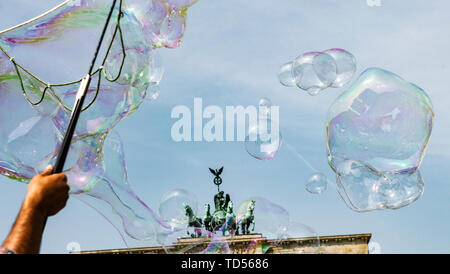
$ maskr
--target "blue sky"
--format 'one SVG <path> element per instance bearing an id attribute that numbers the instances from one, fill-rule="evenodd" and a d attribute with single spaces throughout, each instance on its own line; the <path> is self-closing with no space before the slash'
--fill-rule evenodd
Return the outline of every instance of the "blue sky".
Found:
<path id="1" fill-rule="evenodd" d="M 382 7 L 369 7 L 364 0 L 317 0 L 313 1 L 283 0 L 213 1 L 201 0 L 189 10 L 185 37 L 180 47 L 174 50 L 160 49 L 166 71 L 158 100 L 146 103 L 133 115 L 120 123 L 117 128 L 123 139 L 130 182 L 134 190 L 151 208 L 156 209 L 161 195 L 174 188 L 190 189 L 198 196 L 200 205 L 211 202 L 215 189 L 207 167 L 225 166 L 223 189 L 238 203 L 251 196 L 262 196 L 287 209 L 293 220 L 310 225 L 321 235 L 360 233 L 373 233 L 372 241 L 380 243 L 383 253 L 450 253 L 450 204 L 448 200 L 450 193 L 447 174 L 450 152 L 448 137 L 450 133 L 448 80 L 450 55 L 449 2 L 444 0 L 428 1 L 382 0 Z M 304 156 L 317 169 L 325 173 L 334 185 L 334 176 L 326 162 L 325 137 L 325 118 L 328 107 L 345 88 L 325 90 L 320 96 L 312 97 L 297 89 L 285 88 L 278 83 L 276 75 L 279 66 L 306 51 L 324 50 L 336 47 L 344 48 L 355 55 L 358 65 L 357 74 L 370 67 L 379 67 L 389 70 L 418 85 L 428 92 L 433 102 L 436 115 L 432 139 L 421 169 L 425 184 L 425 192 L 422 198 L 408 207 L 393 211 L 379 211 L 360 214 L 349 209 L 341 199 L 332 185 L 321 195 L 312 195 L 305 191 L 304 182 L 312 171 L 286 147 L 282 147 L 277 157 L 268 161 L 259 161 L 247 155 L 242 142 L 219 142 L 175 143 L 169 135 L 174 120 L 169 116 L 173 107 L 180 104 L 193 107 L 193 97 L 202 97 L 204 105 L 245 105 L 255 105 L 262 96 L 270 98 L 273 104 L 280 106 L 280 124 L 284 140 Z M 65 210 L 49 220 L 42 245 L 42 252 L 65 253 L 68 242 L 78 242 L 83 250 L 125 247 L 119 235 L 105 219 L 76 199 L 71 198 Z M 27 187 L 1 177 L 0 182 L 0 239 L 6 236 L 19 208 Z M 59 2 L 46 0 L 42 5 L 30 0 L 10 1 L 3 0 L 0 4 L 0 30 L 36 15 Z"/>

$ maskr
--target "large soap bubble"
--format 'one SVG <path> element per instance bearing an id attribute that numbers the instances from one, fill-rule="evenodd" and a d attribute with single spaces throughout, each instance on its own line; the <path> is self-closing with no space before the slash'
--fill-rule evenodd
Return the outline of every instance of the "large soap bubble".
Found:
<path id="1" fill-rule="evenodd" d="M 359 78 L 349 89 L 339 96 L 329 109 L 327 117 L 327 144 L 329 164 L 336 173 L 338 187 L 341 195 L 350 207 L 357 211 L 367 211 L 386 208 L 395 209 L 408 205 L 419 198 L 423 191 L 423 182 L 418 169 L 423 159 L 432 131 L 434 114 L 430 98 L 423 90 L 388 71 L 376 68 L 371 68 L 362 73 Z"/>
<path id="2" fill-rule="evenodd" d="M 85 103 L 85 108 L 81 114 L 64 171 L 68 176 L 71 193 L 97 210 L 111 222 L 128 244 L 132 240 L 155 242 L 156 236 L 171 230 L 170 225 L 164 222 L 132 192 L 128 181 L 120 137 L 110 136 L 115 125 L 138 109 L 146 96 L 156 98 L 160 91 L 156 89 L 164 72 L 158 55 L 155 51 L 157 47 L 175 48 L 179 44 L 184 33 L 186 10 L 197 1 L 161 0 L 119 0 L 116 5 L 92 78 Z M 70 118 L 71 110 L 81 79 L 85 74 L 112 2 L 107 0 L 78 0 L 66 2 L 51 11 L 36 19 L 4 31 L 0 31 L 0 114 L 2 118 L 0 125 L 0 174 L 25 183 L 50 163 L 54 163 Z M 76 40 L 84 43 L 72 43 Z"/>
<path id="3" fill-rule="evenodd" d="M 287 63 L 281 66 L 278 75 L 279 80 L 281 84 L 288 87 L 296 86 L 314 96 L 318 94 L 323 90 L 330 87 L 337 88 L 344 86 L 351 80 L 356 70 L 356 61 L 353 55 L 344 49 L 335 48 L 320 52 L 311 52 L 303 53 L 292 62 Z"/>

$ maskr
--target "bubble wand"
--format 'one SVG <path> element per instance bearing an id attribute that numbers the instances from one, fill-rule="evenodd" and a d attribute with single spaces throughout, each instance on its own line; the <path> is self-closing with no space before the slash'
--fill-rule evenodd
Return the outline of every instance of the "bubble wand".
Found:
<path id="1" fill-rule="evenodd" d="M 61 149 L 56 160 L 55 166 L 53 170 L 53 174 L 63 172 L 64 165 L 69 151 L 72 140 L 79 117 L 82 110 L 87 91 L 89 87 L 91 81 L 91 77 L 95 63 L 97 59 L 101 46 L 116 4 L 116 0 L 113 0 L 113 2 L 110 10 L 99 41 L 93 58 L 87 75 L 83 79 L 77 92 L 76 99 L 72 111 L 69 124 L 61 146 Z M 44 222 L 44 228 L 47 221 L 46 218 Z"/>
<path id="2" fill-rule="evenodd" d="M 116 0 L 114 0 L 110 10 L 105 24 L 93 58 L 90 66 L 88 74 L 84 77 L 77 92 L 76 98 L 72 112 L 70 117 L 70 121 L 65 135 L 62 144 L 61 149 L 58 155 L 53 173 L 62 173 L 64 166 L 70 147 L 76 126 L 81 112 L 83 108 L 83 105 L 89 85 L 90 85 L 92 72 L 100 50 L 101 46 L 116 4 Z"/>

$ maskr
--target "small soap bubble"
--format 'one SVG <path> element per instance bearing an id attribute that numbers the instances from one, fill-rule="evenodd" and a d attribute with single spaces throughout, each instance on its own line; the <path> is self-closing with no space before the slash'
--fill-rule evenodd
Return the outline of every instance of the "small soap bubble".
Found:
<path id="1" fill-rule="evenodd" d="M 265 107 L 269 108 L 273 105 L 272 104 L 271 100 L 266 97 L 264 97 L 260 99 L 259 102 L 259 106 L 261 107 Z"/>
<path id="2" fill-rule="evenodd" d="M 266 97 L 264 97 L 259 100 L 259 111 L 263 118 L 268 116 L 270 113 L 271 108 L 272 104 L 271 100 Z"/>
<path id="3" fill-rule="evenodd" d="M 79 254 L 81 251 L 81 245 L 77 242 L 71 242 L 66 245 L 66 249 L 69 253 L 74 254 Z"/>
<path id="4" fill-rule="evenodd" d="M 257 159 L 262 160 L 266 160 L 274 158 L 278 152 L 281 146 L 282 141 L 282 137 L 277 124 L 273 122 L 269 119 L 262 119 L 250 125 L 248 133 L 245 140 L 245 147 L 248 154 Z"/>
<path id="5" fill-rule="evenodd" d="M 352 79 L 356 70 L 356 60 L 354 56 L 349 52 L 343 49 L 336 48 L 330 49 L 323 52 L 329 55 L 333 58 L 336 64 L 337 68 L 337 74 L 335 79 L 332 84 L 332 87 L 337 88 L 343 87 L 345 85 Z"/>
<path id="6" fill-rule="evenodd" d="M 150 84 L 146 91 L 146 100 L 150 101 L 154 101 L 155 100 L 159 97 L 160 93 L 160 86 L 157 84 Z"/>
<path id="7" fill-rule="evenodd" d="M 296 81 L 292 74 L 292 62 L 289 62 L 282 65 L 279 70 L 278 77 L 281 84 L 287 87 L 292 87 L 296 85 Z"/>
<path id="8" fill-rule="evenodd" d="M 306 183 L 305 187 L 308 192 L 314 194 L 321 194 L 327 189 L 328 181 L 327 183 L 327 178 L 323 173 L 317 172 L 312 174 L 311 174 Z"/>

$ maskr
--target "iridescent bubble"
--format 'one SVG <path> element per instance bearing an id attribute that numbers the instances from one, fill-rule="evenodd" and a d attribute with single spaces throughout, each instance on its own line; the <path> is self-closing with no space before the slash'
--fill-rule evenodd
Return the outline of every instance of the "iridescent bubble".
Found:
<path id="1" fill-rule="evenodd" d="M 327 178 L 324 174 L 319 172 L 314 172 L 316 173 L 311 174 L 306 183 L 305 187 L 307 191 L 313 194 L 320 194 L 324 192 L 327 188 Z"/>
<path id="2" fill-rule="evenodd" d="M 159 213 L 163 221 L 173 228 L 184 228 L 188 225 L 190 216 L 196 216 L 198 207 L 198 202 L 196 196 L 186 190 L 182 189 L 175 189 L 164 194 L 161 199 L 159 205 Z"/>
<path id="3" fill-rule="evenodd" d="M 233 221 L 238 225 L 239 233 L 224 236 L 221 228 L 214 232 L 209 231 L 203 226 L 188 226 L 162 231 L 156 237 L 159 245 L 162 246 L 166 253 L 187 253 L 210 254 L 227 254 L 231 252 L 231 248 L 234 243 L 242 240 L 241 235 L 246 235 L 246 242 L 251 237 L 250 244 L 241 251 L 251 254 L 278 253 L 280 246 L 292 241 L 305 241 L 306 245 L 302 246 L 297 246 L 294 251 L 296 253 L 318 253 L 320 246 L 319 238 L 315 230 L 308 226 L 298 222 L 294 222 L 290 221 L 289 214 L 284 208 L 266 199 L 258 197 L 254 197 L 243 201 L 236 211 L 235 217 L 228 219 Z M 194 215 L 191 219 L 201 219 Z"/>
<path id="4" fill-rule="evenodd" d="M 167 0 L 168 4 L 171 9 L 182 10 L 196 3 L 199 0 Z"/>
<path id="5" fill-rule="evenodd" d="M 102 146 L 97 155 L 98 156 L 86 157 L 85 152 L 95 148 L 94 144 L 95 140 L 90 141 L 79 145 L 80 149 L 70 150 L 69 157 L 77 159 L 77 164 L 74 169 L 67 172 L 69 185 L 71 186 L 71 194 L 97 211 L 109 221 L 120 234 L 127 245 L 143 244 L 150 246 L 157 244 L 155 236 L 171 229 L 160 220 L 160 219 L 132 190 L 128 179 L 123 150 L 123 145 L 119 135 L 113 132 L 108 135 L 106 139 L 99 139 Z M 97 170 L 98 174 L 92 176 L 93 170 Z"/>
<path id="6" fill-rule="evenodd" d="M 171 10 L 163 20 L 153 25 L 150 32 L 151 42 L 152 46 L 158 48 L 160 47 L 173 48 L 177 47 L 181 41 L 182 37 L 183 37 L 186 23 L 185 15 L 183 11 Z"/>
<path id="7" fill-rule="evenodd" d="M 337 48 L 332 48 L 323 52 L 329 55 L 333 58 L 336 64 L 337 68 L 337 74 L 335 79 L 332 84 L 332 87 L 337 88 L 343 87 L 345 85 L 352 79 L 354 74 L 356 70 L 356 60 L 354 56 L 349 52 L 343 49 Z"/>
<path id="8" fill-rule="evenodd" d="M 184 32 L 186 9 L 196 1 L 170 1 L 162 0 L 146 1 L 128 0 L 120 7 L 122 1 L 118 1 L 111 20 L 92 78 L 85 103 L 85 108 L 80 117 L 65 168 L 72 194 L 98 211 L 112 223 L 127 243 L 134 240 L 155 244 L 156 235 L 171 231 L 172 227 L 164 222 L 134 194 L 129 185 L 120 138 L 114 136 L 113 128 L 119 122 L 136 111 L 143 101 L 150 86 L 160 82 L 164 71 L 153 46 L 155 40 L 165 47 L 177 47 Z M 26 183 L 49 163 L 54 163 L 71 114 L 71 109 L 81 80 L 72 76 L 85 74 L 111 4 L 109 0 L 81 0 L 68 2 L 37 19 L 6 31 L 0 31 L 0 117 L 0 174 Z M 73 43 L 74 39 L 81 37 L 84 43 Z M 149 96 L 157 97 L 156 92 Z"/>
<path id="9" fill-rule="evenodd" d="M 328 158 L 330 165 L 338 176 L 337 181 L 341 195 L 350 207 L 357 211 L 367 211 L 386 208 L 395 209 L 409 204 L 418 199 L 423 191 L 423 182 L 418 170 L 426 151 L 432 130 L 434 114 L 429 96 L 421 89 L 415 85 L 407 82 L 393 73 L 381 69 L 373 68 L 363 72 L 357 81 L 333 103 L 328 112 L 327 137 Z"/>
<path id="10" fill-rule="evenodd" d="M 417 169 L 424 155 L 431 134 L 434 114 L 430 100 L 423 90 L 409 83 L 392 73 L 381 69 L 373 68 L 363 72 L 359 78 L 349 89 L 339 96 L 329 109 L 327 117 L 328 149 L 330 164 L 335 168 L 335 163 L 347 159 L 362 161 L 372 166 L 377 170 L 382 172 L 393 171 L 398 171 L 403 173 Z"/>
<path id="11" fill-rule="evenodd" d="M 247 152 L 253 157 L 260 160 L 266 160 L 274 158 L 278 152 L 281 146 L 282 141 L 282 137 L 277 124 L 273 122 L 269 119 L 260 119 L 259 121 L 254 123 L 249 127 L 249 131 L 246 137 L 245 142 L 245 147 Z"/>
<path id="12" fill-rule="evenodd" d="M 279 70 L 278 77 L 279 80 L 281 84 L 288 87 L 292 87 L 296 85 L 296 81 L 292 74 L 292 62 L 289 62 L 282 65 Z"/>

